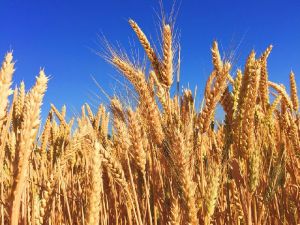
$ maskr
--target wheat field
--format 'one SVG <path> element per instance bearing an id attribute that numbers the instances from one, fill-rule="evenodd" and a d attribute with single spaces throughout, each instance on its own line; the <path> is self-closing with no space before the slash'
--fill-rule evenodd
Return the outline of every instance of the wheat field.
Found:
<path id="1" fill-rule="evenodd" d="M 52 104 L 45 123 L 41 126 L 41 108 L 48 81 L 45 71 L 41 70 L 33 87 L 29 90 L 22 81 L 13 91 L 12 84 L 15 65 L 11 51 L 5 55 L 0 72 L 0 183 L 0 224 L 48 225 L 69 224 L 91 225 L 104 224 L 192 224 L 300 224 L 300 124 L 299 103 L 294 72 L 289 74 L 290 86 L 287 93 L 285 85 L 274 83 L 268 79 L 267 59 L 272 49 L 270 45 L 262 54 L 250 53 L 242 70 L 231 71 L 232 64 L 220 55 L 217 42 L 213 42 L 211 50 L 213 69 L 206 83 L 201 107 L 196 106 L 193 91 L 189 89 L 178 90 L 174 95 L 170 90 L 177 83 L 180 76 L 180 52 L 174 40 L 173 27 L 163 22 L 161 29 L 162 37 L 162 46 L 153 46 L 135 21 L 128 21 L 145 52 L 149 66 L 142 66 L 108 45 L 105 59 L 130 82 L 137 98 L 134 104 L 125 104 L 118 95 L 110 96 L 110 105 L 99 104 L 98 110 L 92 110 L 89 104 L 82 105 L 82 115 L 67 121 L 65 106 L 59 110 Z M 219 105 L 224 109 L 224 121 L 218 122 L 215 118 L 216 110 Z"/>

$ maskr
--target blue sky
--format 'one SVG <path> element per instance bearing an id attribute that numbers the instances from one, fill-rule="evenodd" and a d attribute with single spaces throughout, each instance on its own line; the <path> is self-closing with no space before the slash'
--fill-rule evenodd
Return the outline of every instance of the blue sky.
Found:
<path id="1" fill-rule="evenodd" d="M 24 80 L 27 88 L 32 85 L 40 67 L 44 67 L 47 74 L 51 76 L 48 90 L 46 94 L 43 109 L 44 116 L 49 109 L 49 104 L 53 103 L 59 107 L 66 103 L 70 113 L 80 111 L 80 106 L 86 102 L 96 105 L 94 92 L 101 97 L 102 101 L 107 101 L 90 76 L 94 76 L 107 93 L 112 94 L 112 88 L 118 85 L 114 78 L 119 74 L 108 64 L 93 51 L 101 51 L 101 44 L 98 37 L 103 34 L 112 43 L 118 43 L 130 52 L 129 43 L 138 42 L 126 20 L 133 18 L 143 29 L 146 34 L 154 40 L 158 37 L 157 15 L 160 11 L 159 0 L 94 0 L 76 1 L 47 0 L 41 1 L 1 0 L 0 13 L 1 29 L 0 38 L 0 54 L 2 58 L 8 50 L 13 49 L 16 62 L 15 85 Z M 180 6 L 175 26 L 180 35 L 182 63 L 181 68 L 181 81 L 183 85 L 193 88 L 197 85 L 199 95 L 202 95 L 205 82 L 211 70 L 211 64 L 210 47 L 213 40 L 218 39 L 221 51 L 228 55 L 237 48 L 235 65 L 243 68 L 246 57 L 253 48 L 260 54 L 269 44 L 273 44 L 274 48 L 269 60 L 269 74 L 271 80 L 287 84 L 289 71 L 293 69 L 296 75 L 296 79 L 300 84 L 300 1 L 260 0 L 245 1 L 221 0 L 183 0 L 175 5 Z M 163 1 L 165 11 L 169 12 L 174 1 Z"/>

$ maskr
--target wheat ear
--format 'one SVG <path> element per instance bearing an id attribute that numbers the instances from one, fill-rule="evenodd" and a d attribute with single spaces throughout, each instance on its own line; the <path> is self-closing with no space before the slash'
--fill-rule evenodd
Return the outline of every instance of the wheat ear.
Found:
<path id="1" fill-rule="evenodd" d="M 101 162 L 100 149 L 100 144 L 96 141 L 94 144 L 94 148 L 92 149 L 91 172 L 91 186 L 89 190 L 90 193 L 88 199 L 87 220 L 87 225 L 92 225 L 97 224 L 99 223 L 100 215 L 99 217 L 101 200 L 102 180 Z"/>
<path id="2" fill-rule="evenodd" d="M 261 75 L 260 79 L 259 90 L 261 101 L 264 108 L 269 102 L 269 97 L 268 80 L 267 61 L 267 59 L 270 54 L 273 47 L 271 44 L 265 51 L 260 58 L 261 70 Z"/>
<path id="3" fill-rule="evenodd" d="M 157 75 L 160 81 L 162 82 L 162 78 L 160 68 L 161 66 L 158 58 L 155 52 L 143 31 L 141 29 L 136 22 L 130 19 L 129 22 L 130 25 L 135 32 L 137 36 L 147 55 L 151 63 L 153 69 Z"/>
<path id="4" fill-rule="evenodd" d="M 24 116 L 24 120 L 21 127 L 20 141 L 19 141 L 16 149 L 15 166 L 14 181 L 12 189 L 12 193 L 10 199 L 10 209 L 9 211 L 11 220 L 10 225 L 17 225 L 18 223 L 20 208 L 20 203 L 23 190 L 25 186 L 26 178 L 29 162 L 30 155 L 32 151 L 32 147 L 38 128 L 40 121 L 40 114 L 42 102 L 43 97 L 47 87 L 48 78 L 46 76 L 43 70 L 41 70 L 36 80 L 36 84 L 30 92 L 27 100 L 25 104 Z"/>
<path id="5" fill-rule="evenodd" d="M 163 51 L 162 76 L 163 82 L 169 90 L 173 82 L 173 57 L 172 42 L 172 38 L 171 27 L 168 25 L 164 25 L 163 28 Z"/>
<path id="6" fill-rule="evenodd" d="M 160 119 L 160 115 L 157 104 L 156 104 L 153 93 L 150 91 L 145 79 L 145 76 L 141 70 L 135 68 L 129 63 L 123 60 L 119 57 L 115 55 L 112 59 L 112 63 L 124 74 L 133 85 L 138 93 L 140 97 L 140 102 L 144 109 L 144 115 L 149 123 L 150 130 L 153 132 L 153 140 L 156 144 L 160 145 L 164 139 L 164 135 Z"/>
<path id="7" fill-rule="evenodd" d="M 12 52 L 8 52 L 10 53 L 7 53 L 1 67 L 0 72 L 0 100 L 1 98 L 0 105 L 0 124 L 4 117 L 5 117 L 8 104 L 8 96 L 13 93 L 10 87 L 12 82 L 12 77 L 15 70 L 14 67 L 14 63 L 12 62 L 13 58 Z"/>
<path id="8" fill-rule="evenodd" d="M 208 129 L 211 123 L 211 121 L 215 108 L 217 104 L 220 100 L 226 88 L 227 82 L 228 73 L 231 67 L 230 63 L 225 63 L 222 69 L 222 72 L 217 75 L 214 86 L 210 92 L 205 100 L 205 104 L 204 108 L 200 114 L 198 120 L 200 131 L 201 133 L 205 133 Z"/>
<path id="9" fill-rule="evenodd" d="M 299 102 L 297 92 L 297 87 L 295 79 L 295 76 L 292 70 L 290 73 L 290 89 L 291 95 L 290 93 L 292 104 L 293 102 L 293 109 L 296 111 L 298 111 L 299 107 Z"/>
<path id="10" fill-rule="evenodd" d="M 280 85 L 270 81 L 268 81 L 268 85 L 273 88 L 279 93 L 280 93 L 285 104 L 291 109 L 293 109 L 293 101 L 292 103 L 291 99 L 287 93 L 283 85 Z"/>

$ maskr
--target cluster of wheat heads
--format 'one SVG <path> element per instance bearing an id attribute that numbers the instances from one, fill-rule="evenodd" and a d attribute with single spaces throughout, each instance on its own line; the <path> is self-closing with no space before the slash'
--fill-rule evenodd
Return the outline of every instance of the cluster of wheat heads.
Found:
<path id="1" fill-rule="evenodd" d="M 40 130 L 40 110 L 48 79 L 42 69 L 37 77 L 35 85 L 27 92 L 23 83 L 12 92 L 11 87 L 14 68 L 12 53 L 6 55 L 0 71 L 0 212 L 0 225 L 34 224 L 85 224 L 89 225 L 100 224 L 244 224 L 296 224 L 300 222 L 300 120 L 296 86 L 294 73 L 290 74 L 290 95 L 284 86 L 268 81 L 267 61 L 272 45 L 258 58 L 254 51 L 250 53 L 243 71 L 237 69 L 236 76 L 231 76 L 231 64 L 221 58 L 216 41 L 212 47 L 212 57 L 213 69 L 206 84 L 203 106 L 200 110 L 196 109 L 192 91 L 184 88 L 181 95 L 171 96 L 170 91 L 174 74 L 179 73 L 178 66 L 173 65 L 175 53 L 172 29 L 167 23 L 162 25 L 162 53 L 160 57 L 135 21 L 129 20 L 130 24 L 145 51 L 150 67 L 140 67 L 133 63 L 125 56 L 110 49 L 108 61 L 130 81 L 138 97 L 135 106 L 123 103 L 118 97 L 112 97 L 109 106 L 100 105 L 94 112 L 88 104 L 82 106 L 82 114 L 73 126 L 74 119 L 66 120 L 66 106 L 59 110 L 53 104 L 44 125 Z M 219 103 L 224 108 L 225 120 L 218 124 L 213 117 Z"/>

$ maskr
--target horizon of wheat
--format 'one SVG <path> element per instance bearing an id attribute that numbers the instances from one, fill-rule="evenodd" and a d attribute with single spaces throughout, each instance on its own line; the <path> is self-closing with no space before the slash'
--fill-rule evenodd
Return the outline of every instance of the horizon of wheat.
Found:
<path id="1" fill-rule="evenodd" d="M 202 108 L 197 110 L 192 90 L 184 89 L 173 96 L 170 91 L 175 76 L 180 77 L 180 52 L 176 52 L 173 29 L 170 24 L 162 23 L 162 33 L 161 58 L 137 23 L 130 19 L 129 23 L 145 51 L 150 67 L 140 67 L 126 56 L 109 47 L 107 59 L 132 85 L 138 97 L 133 105 L 123 103 L 118 96 L 113 96 L 108 107 L 101 104 L 94 112 L 88 104 L 82 105 L 82 115 L 67 121 L 65 105 L 60 111 L 53 104 L 39 135 L 41 105 L 47 88 L 48 78 L 42 69 L 37 77 L 35 85 L 27 92 L 23 81 L 15 90 L 11 91 L 14 69 L 13 52 L 6 53 L 0 72 L 0 225 L 16 225 L 103 224 L 195 224 L 300 224 L 300 124 L 299 103 L 294 71 L 289 74 L 290 95 L 284 85 L 269 81 L 267 61 L 272 49 L 272 44 L 258 58 L 253 50 L 249 55 L 243 70 L 231 71 L 231 63 L 222 59 L 216 40 L 211 47 L 213 69 L 206 83 Z M 225 116 L 221 123 L 216 123 L 215 115 L 218 105 L 222 106 Z M 12 103 L 8 98 L 13 93 Z"/>

